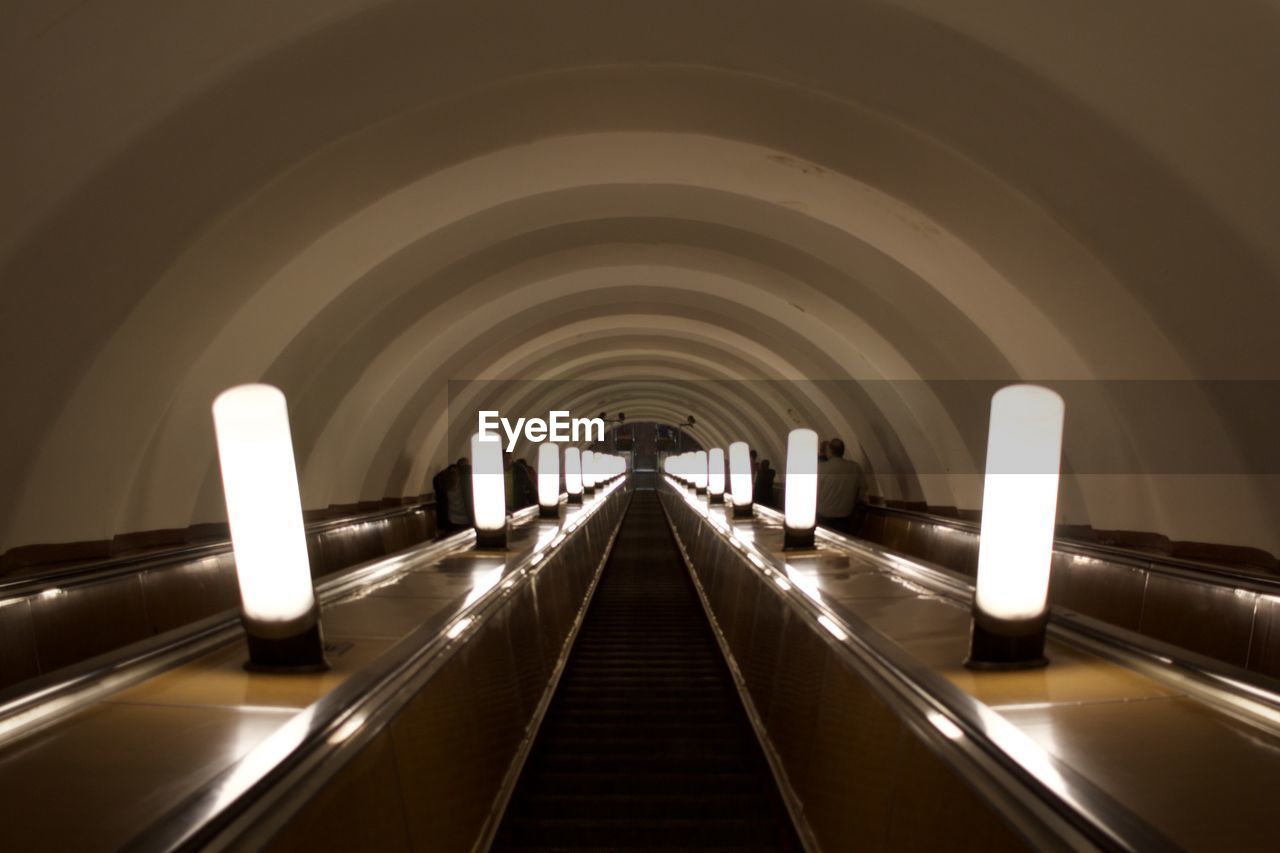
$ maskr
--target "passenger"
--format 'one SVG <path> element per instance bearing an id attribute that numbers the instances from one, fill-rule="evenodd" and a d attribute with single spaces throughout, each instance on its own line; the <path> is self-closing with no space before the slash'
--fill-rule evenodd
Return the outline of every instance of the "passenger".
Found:
<path id="1" fill-rule="evenodd" d="M 468 527 L 474 526 L 474 509 L 472 493 L 472 469 L 468 457 L 463 456 L 457 460 L 456 465 L 459 477 L 459 485 L 466 514 Z"/>
<path id="2" fill-rule="evenodd" d="M 518 458 L 513 467 L 513 474 L 515 498 L 515 505 L 517 509 L 531 506 L 537 503 L 536 488 L 536 472 L 524 458 Z"/>
<path id="3" fill-rule="evenodd" d="M 827 444 L 829 459 L 820 457 L 818 472 L 817 524 L 844 533 L 852 533 L 852 516 L 862 497 L 865 486 L 862 468 L 855 462 L 844 458 L 845 446 L 841 439 L 833 438 Z"/>
<path id="4" fill-rule="evenodd" d="M 776 471 L 770 467 L 769 459 L 759 460 L 753 484 L 753 502 L 772 507 L 774 502 L 773 493 L 773 487 Z"/>
<path id="5" fill-rule="evenodd" d="M 755 449 L 749 449 L 750 470 L 753 484 L 758 471 L 758 455 Z"/>
<path id="6" fill-rule="evenodd" d="M 433 478 L 432 482 L 435 504 L 435 517 L 437 534 L 443 536 L 450 531 L 448 499 L 448 483 L 451 473 L 456 478 L 457 470 L 455 464 L 450 464 L 438 472 Z"/>
<path id="7" fill-rule="evenodd" d="M 451 465 L 446 471 L 446 523 L 445 532 L 452 532 L 472 526 L 471 517 L 468 511 L 468 504 L 465 497 L 458 465 Z"/>
<path id="8" fill-rule="evenodd" d="M 829 442 L 825 440 L 820 443 L 818 450 L 818 462 L 824 462 L 828 460 Z"/>
<path id="9" fill-rule="evenodd" d="M 519 508 L 517 504 L 516 479 L 514 470 L 514 463 L 510 456 L 504 452 L 503 455 L 503 466 L 505 501 L 506 509 L 508 513 L 512 512 Z"/>

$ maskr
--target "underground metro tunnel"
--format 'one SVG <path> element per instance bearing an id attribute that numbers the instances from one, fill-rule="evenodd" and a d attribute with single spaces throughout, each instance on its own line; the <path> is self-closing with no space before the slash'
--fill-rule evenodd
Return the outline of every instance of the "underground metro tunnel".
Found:
<path id="1" fill-rule="evenodd" d="M 1280 370 L 1273 331 L 1280 312 L 1280 9 L 1250 0 L 1195 4 L 890 0 L 612 4 L 374 0 L 68 3 L 0 3 L 0 391 L 0 839 L 6 849 L 549 850 L 1274 849 L 1280 762 Z M 557 412 L 582 428 L 558 435 Z"/>

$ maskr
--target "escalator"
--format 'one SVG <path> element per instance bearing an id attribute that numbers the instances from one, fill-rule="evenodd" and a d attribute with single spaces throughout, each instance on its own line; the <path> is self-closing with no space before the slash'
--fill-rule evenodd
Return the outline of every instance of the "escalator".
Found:
<path id="1" fill-rule="evenodd" d="M 751 727 L 654 492 L 638 491 L 634 496 L 555 695 L 496 837 L 494 850 L 653 848 L 764 850 L 801 850 L 770 770 Z"/>

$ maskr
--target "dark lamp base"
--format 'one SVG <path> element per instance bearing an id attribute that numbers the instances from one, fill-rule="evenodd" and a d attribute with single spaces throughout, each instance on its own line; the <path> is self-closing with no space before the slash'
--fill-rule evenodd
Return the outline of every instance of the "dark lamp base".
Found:
<path id="1" fill-rule="evenodd" d="M 559 506 L 546 506 L 540 505 L 539 510 L 539 517 L 546 519 L 558 519 L 560 515 Z"/>
<path id="2" fill-rule="evenodd" d="M 1044 654 L 1045 633 L 1047 625 L 1047 613 L 1035 619 L 1011 621 L 997 619 L 987 614 L 975 611 L 972 624 L 970 654 L 964 663 L 965 667 L 973 670 L 1000 671 L 1041 668 L 1049 663 Z"/>
<path id="3" fill-rule="evenodd" d="M 475 548 L 478 550 L 507 550 L 507 534 L 505 526 L 502 529 L 489 531 L 476 529 L 476 541 Z"/>
<path id="4" fill-rule="evenodd" d="M 814 529 L 799 530 L 784 526 L 784 550 L 811 550 L 815 548 L 815 534 Z"/>
<path id="5" fill-rule="evenodd" d="M 298 634 L 282 638 L 267 638 L 254 635 L 246 624 L 246 632 L 249 651 L 249 661 L 244 664 L 244 668 L 251 672 L 284 674 L 289 673 L 312 673 L 327 671 L 330 667 L 325 659 L 320 628 L 318 621 L 308 629 Z"/>
<path id="6" fill-rule="evenodd" d="M 753 517 L 753 504 L 748 503 L 740 505 L 736 504 L 733 505 L 732 518 L 748 518 Z"/>

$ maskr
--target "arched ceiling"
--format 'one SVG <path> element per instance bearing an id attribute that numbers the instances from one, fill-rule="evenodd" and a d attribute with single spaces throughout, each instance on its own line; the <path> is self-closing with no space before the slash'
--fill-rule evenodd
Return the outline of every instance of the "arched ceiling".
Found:
<path id="1" fill-rule="evenodd" d="M 478 403 L 530 416 L 561 407 L 666 421 L 697 415 L 699 441 L 745 439 L 780 460 L 787 428 L 802 424 L 858 441 L 884 495 L 975 507 L 984 439 L 980 417 L 910 383 L 945 380 L 1277 379 L 1272 330 L 1280 301 L 1278 84 L 1280 17 L 1273 6 L 1233 0 L 1198 9 L 1159 4 L 934 2 L 649 3 L 637 8 L 589 2 L 227 2 L 204 6 L 137 0 L 110 4 L 37 3 L 10 9 L 0 27 L 0 113 L 13 131 L 0 139 L 0 338 L 7 417 L 0 460 L 0 548 L 208 521 L 221 513 L 208 407 L 214 393 L 237 381 L 270 380 L 289 394 L 303 497 L 307 506 L 421 492 L 457 446 Z M 1134 421 L 1108 390 L 1067 452 L 1075 477 L 1062 503 L 1066 519 L 1276 548 L 1274 480 L 1234 468 L 1229 476 L 1181 478 L 1154 460 L 1149 423 Z M 1214 415 L 1205 394 L 1186 392 L 1210 414 L 1169 420 L 1173 437 L 1248 459 L 1256 430 Z"/>

